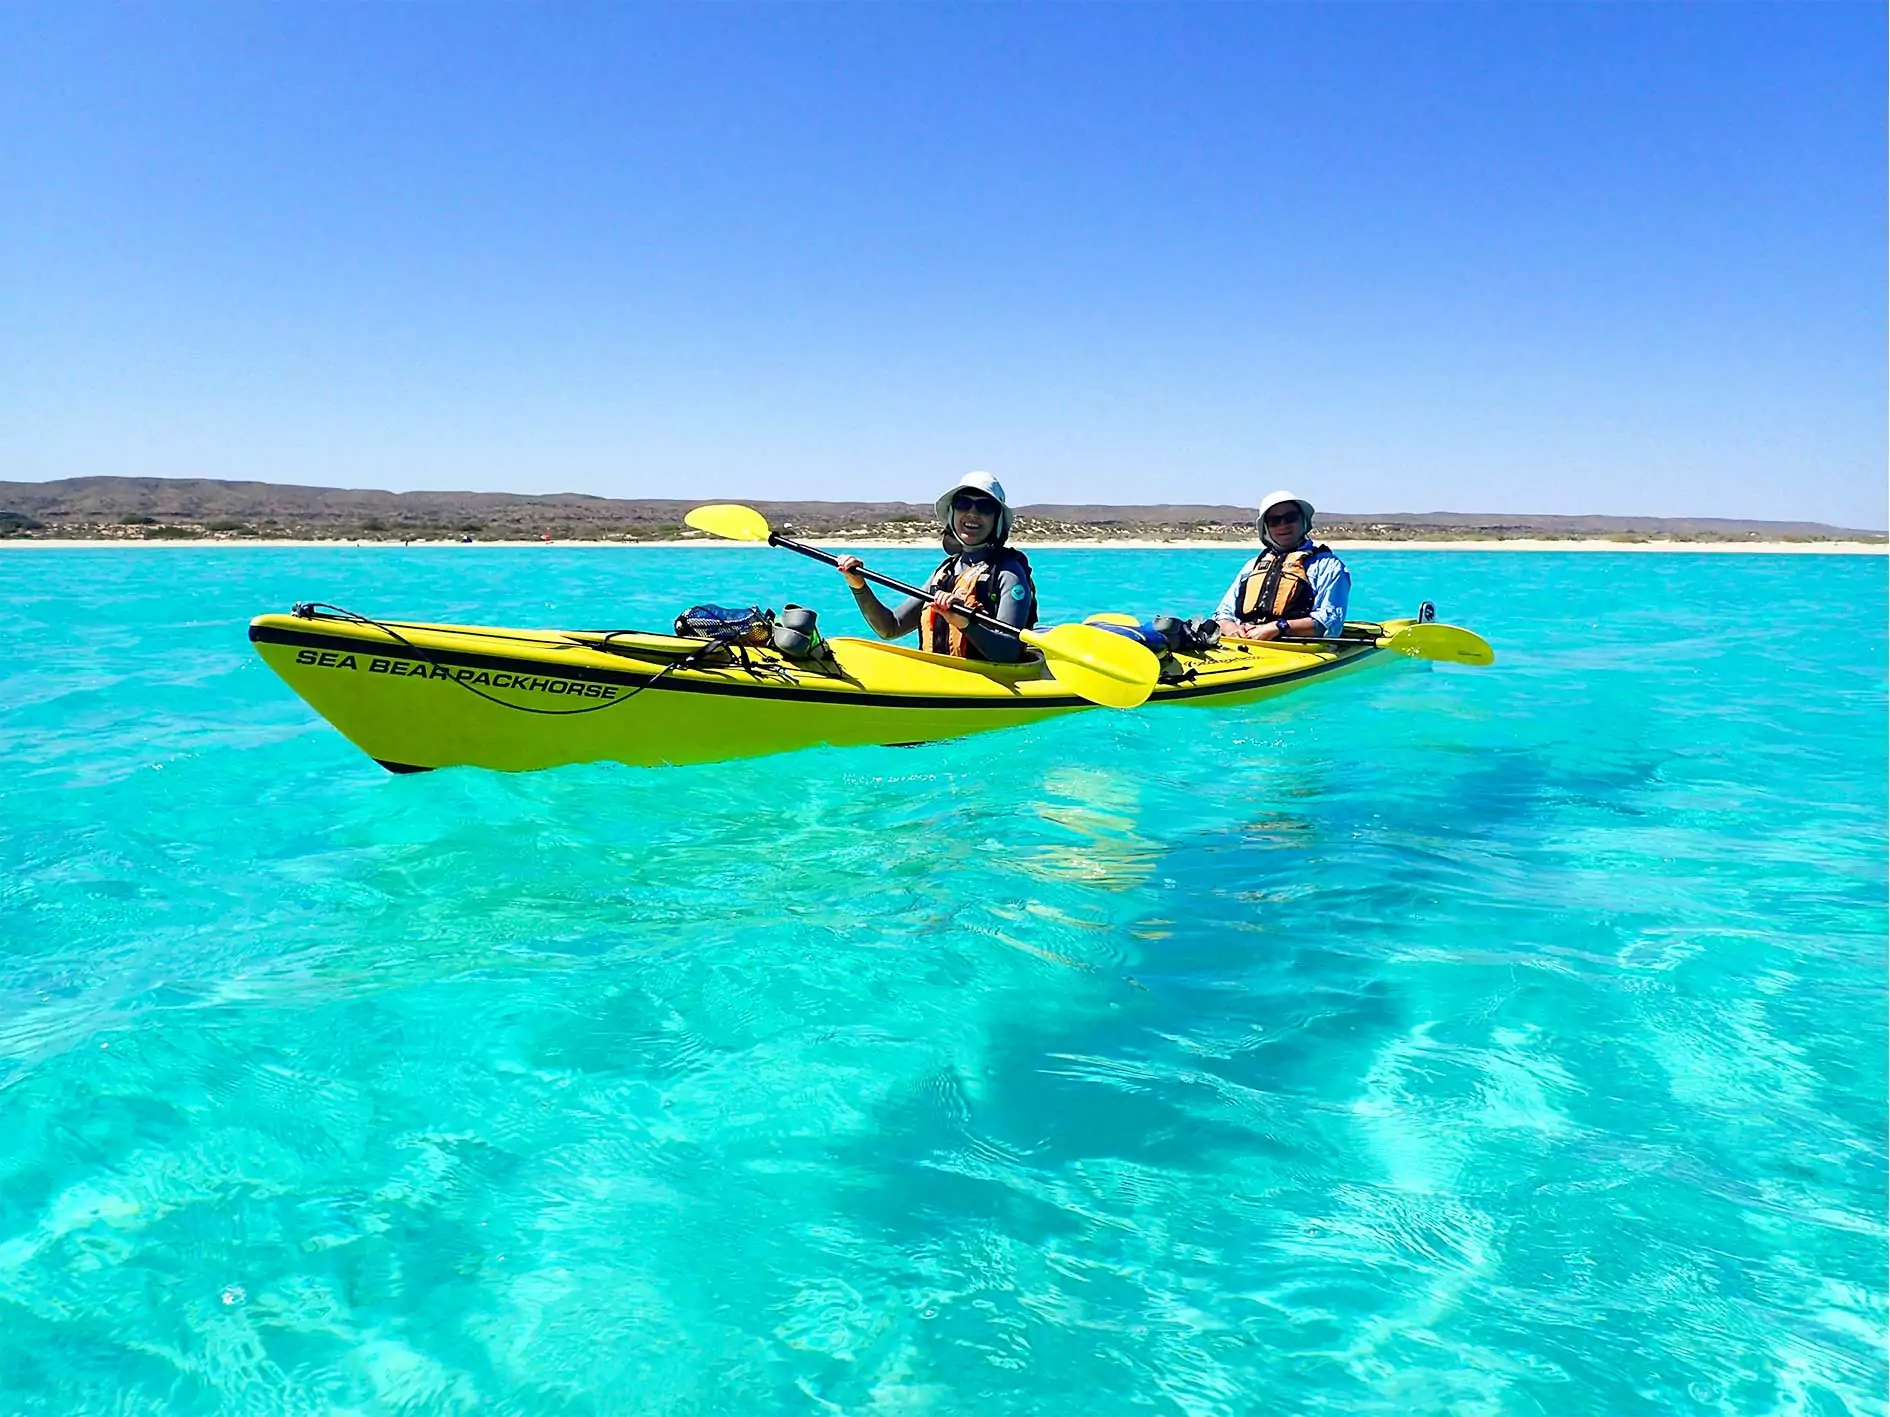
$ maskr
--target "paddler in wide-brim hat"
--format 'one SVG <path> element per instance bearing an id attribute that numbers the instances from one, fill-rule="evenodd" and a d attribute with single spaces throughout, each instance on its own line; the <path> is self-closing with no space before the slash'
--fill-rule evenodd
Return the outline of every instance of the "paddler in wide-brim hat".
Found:
<path id="1" fill-rule="evenodd" d="M 1313 503 L 1293 492 L 1282 489 L 1268 494 L 1259 507 L 1257 522 L 1263 549 L 1240 570 L 1214 614 L 1224 636 L 1258 641 L 1336 637 L 1342 632 L 1350 591 L 1349 573 L 1338 556 L 1312 540 Z"/>
<path id="2" fill-rule="evenodd" d="M 851 554 L 838 557 L 836 563 L 869 626 L 883 639 L 894 640 L 919 629 L 920 647 L 933 653 L 998 662 L 1016 662 L 1026 650 L 1016 638 L 981 626 L 964 613 L 968 607 L 1020 630 L 1036 626 L 1037 598 L 1028 559 L 1007 544 L 1013 518 L 1002 483 L 988 472 L 970 472 L 946 489 L 935 501 L 946 558 L 924 584 L 926 598 L 910 597 L 892 609 L 882 604 L 859 572 L 862 562 Z"/>

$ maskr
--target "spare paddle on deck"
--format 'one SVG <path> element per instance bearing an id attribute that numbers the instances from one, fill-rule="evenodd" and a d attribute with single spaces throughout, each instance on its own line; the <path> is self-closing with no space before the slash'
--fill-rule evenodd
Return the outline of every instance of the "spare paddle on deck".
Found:
<path id="1" fill-rule="evenodd" d="M 1481 636 L 1460 627 L 1433 622 L 1411 624 L 1389 635 L 1350 635 L 1331 637 L 1285 637 L 1266 640 L 1248 640 L 1227 636 L 1221 640 L 1222 645 L 1315 647 L 1339 645 L 1368 645 L 1397 652 L 1415 658 L 1477 666 L 1491 665 L 1495 658 L 1493 649 Z"/>
<path id="2" fill-rule="evenodd" d="M 1250 641 L 1229 637 L 1222 639 L 1223 644 L 1314 646 L 1345 644 L 1368 644 L 1417 658 L 1485 667 L 1494 662 L 1494 651 L 1488 643 L 1475 633 L 1459 627 L 1432 622 L 1424 622 L 1406 626 L 1390 636 L 1289 637 L 1263 641 Z M 1143 623 L 1132 615 L 1107 612 L 1088 616 L 1086 623 L 1134 627 Z"/>
<path id="3" fill-rule="evenodd" d="M 1482 637 L 1464 628 L 1435 622 L 1410 624 L 1389 635 L 1355 635 L 1326 638 L 1292 638 L 1253 642 L 1312 646 L 1338 644 L 1368 644 L 1416 658 L 1485 667 L 1495 662 L 1494 650 Z"/>
<path id="4" fill-rule="evenodd" d="M 1040 652 L 1055 680 L 1079 696 L 1109 708 L 1134 708 L 1146 701 L 1159 677 L 1160 663 L 1149 650 L 1134 641 L 1094 626 L 1075 624 L 1058 625 L 1042 631 L 1011 627 L 992 617 L 967 609 L 965 613 L 985 628 L 1009 635 Z M 713 504 L 692 509 L 683 519 L 688 526 L 721 538 L 780 546 L 829 565 L 838 565 L 836 555 L 774 533 L 765 518 L 752 508 L 737 504 Z M 856 573 L 868 581 L 925 601 L 931 598 L 924 591 L 862 567 Z"/>
<path id="5" fill-rule="evenodd" d="M 1495 658 L 1493 649 L 1481 636 L 1460 627 L 1433 622 L 1427 622 L 1407 626 L 1391 635 L 1375 640 L 1378 646 L 1416 658 L 1479 666 L 1491 665 Z"/>

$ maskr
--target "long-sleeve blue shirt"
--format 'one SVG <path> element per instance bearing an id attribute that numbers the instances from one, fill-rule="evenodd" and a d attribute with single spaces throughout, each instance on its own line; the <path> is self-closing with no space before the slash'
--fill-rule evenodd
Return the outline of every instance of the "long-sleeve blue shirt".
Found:
<path id="1" fill-rule="evenodd" d="M 1328 553 L 1309 560 L 1305 569 L 1315 595 L 1315 604 L 1308 613 L 1319 624 L 1322 636 L 1337 637 L 1342 631 L 1349 601 L 1350 587 L 1349 573 L 1337 555 Z M 1241 581 L 1249 571 L 1255 569 L 1264 555 L 1263 551 L 1244 564 L 1220 602 L 1214 615 L 1219 619 L 1238 619 L 1237 599 Z M 1300 544 L 1299 550 L 1310 551 L 1317 545 L 1309 536 Z"/>

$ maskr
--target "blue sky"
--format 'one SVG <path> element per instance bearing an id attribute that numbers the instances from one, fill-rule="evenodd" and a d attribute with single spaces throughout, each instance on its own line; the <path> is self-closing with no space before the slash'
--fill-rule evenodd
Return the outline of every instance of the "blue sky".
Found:
<path id="1" fill-rule="evenodd" d="M 1284 482 L 1334 510 L 1481 510 L 1805 517 L 1880 528 L 1886 521 L 1885 15 L 1881 5 L 614 6 L 352 5 L 5 6 L 0 24 L 0 478 L 192 474 L 343 485 L 678 496 L 919 498 L 973 466 L 997 471 L 1020 501 L 1243 501 Z"/>

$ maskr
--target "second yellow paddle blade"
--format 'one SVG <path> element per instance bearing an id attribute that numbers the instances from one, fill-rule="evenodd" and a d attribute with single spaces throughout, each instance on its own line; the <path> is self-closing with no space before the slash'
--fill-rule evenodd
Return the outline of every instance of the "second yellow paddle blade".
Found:
<path id="1" fill-rule="evenodd" d="M 691 509 L 684 517 L 685 525 L 723 539 L 767 543 L 772 531 L 765 518 L 752 508 L 738 504 L 709 504 Z"/>
<path id="2" fill-rule="evenodd" d="M 1061 684 L 1088 700 L 1113 708 L 1135 708 L 1147 700 L 1160 674 L 1160 663 L 1141 643 L 1090 624 L 1065 624 L 1042 631 L 1022 631 L 1019 638 L 1044 654 L 1047 667 Z"/>
<path id="3" fill-rule="evenodd" d="M 1488 643 L 1475 633 L 1456 626 L 1437 623 L 1424 623 L 1409 626 L 1380 642 L 1385 647 L 1412 657 L 1486 667 L 1495 661 L 1494 651 Z"/>

